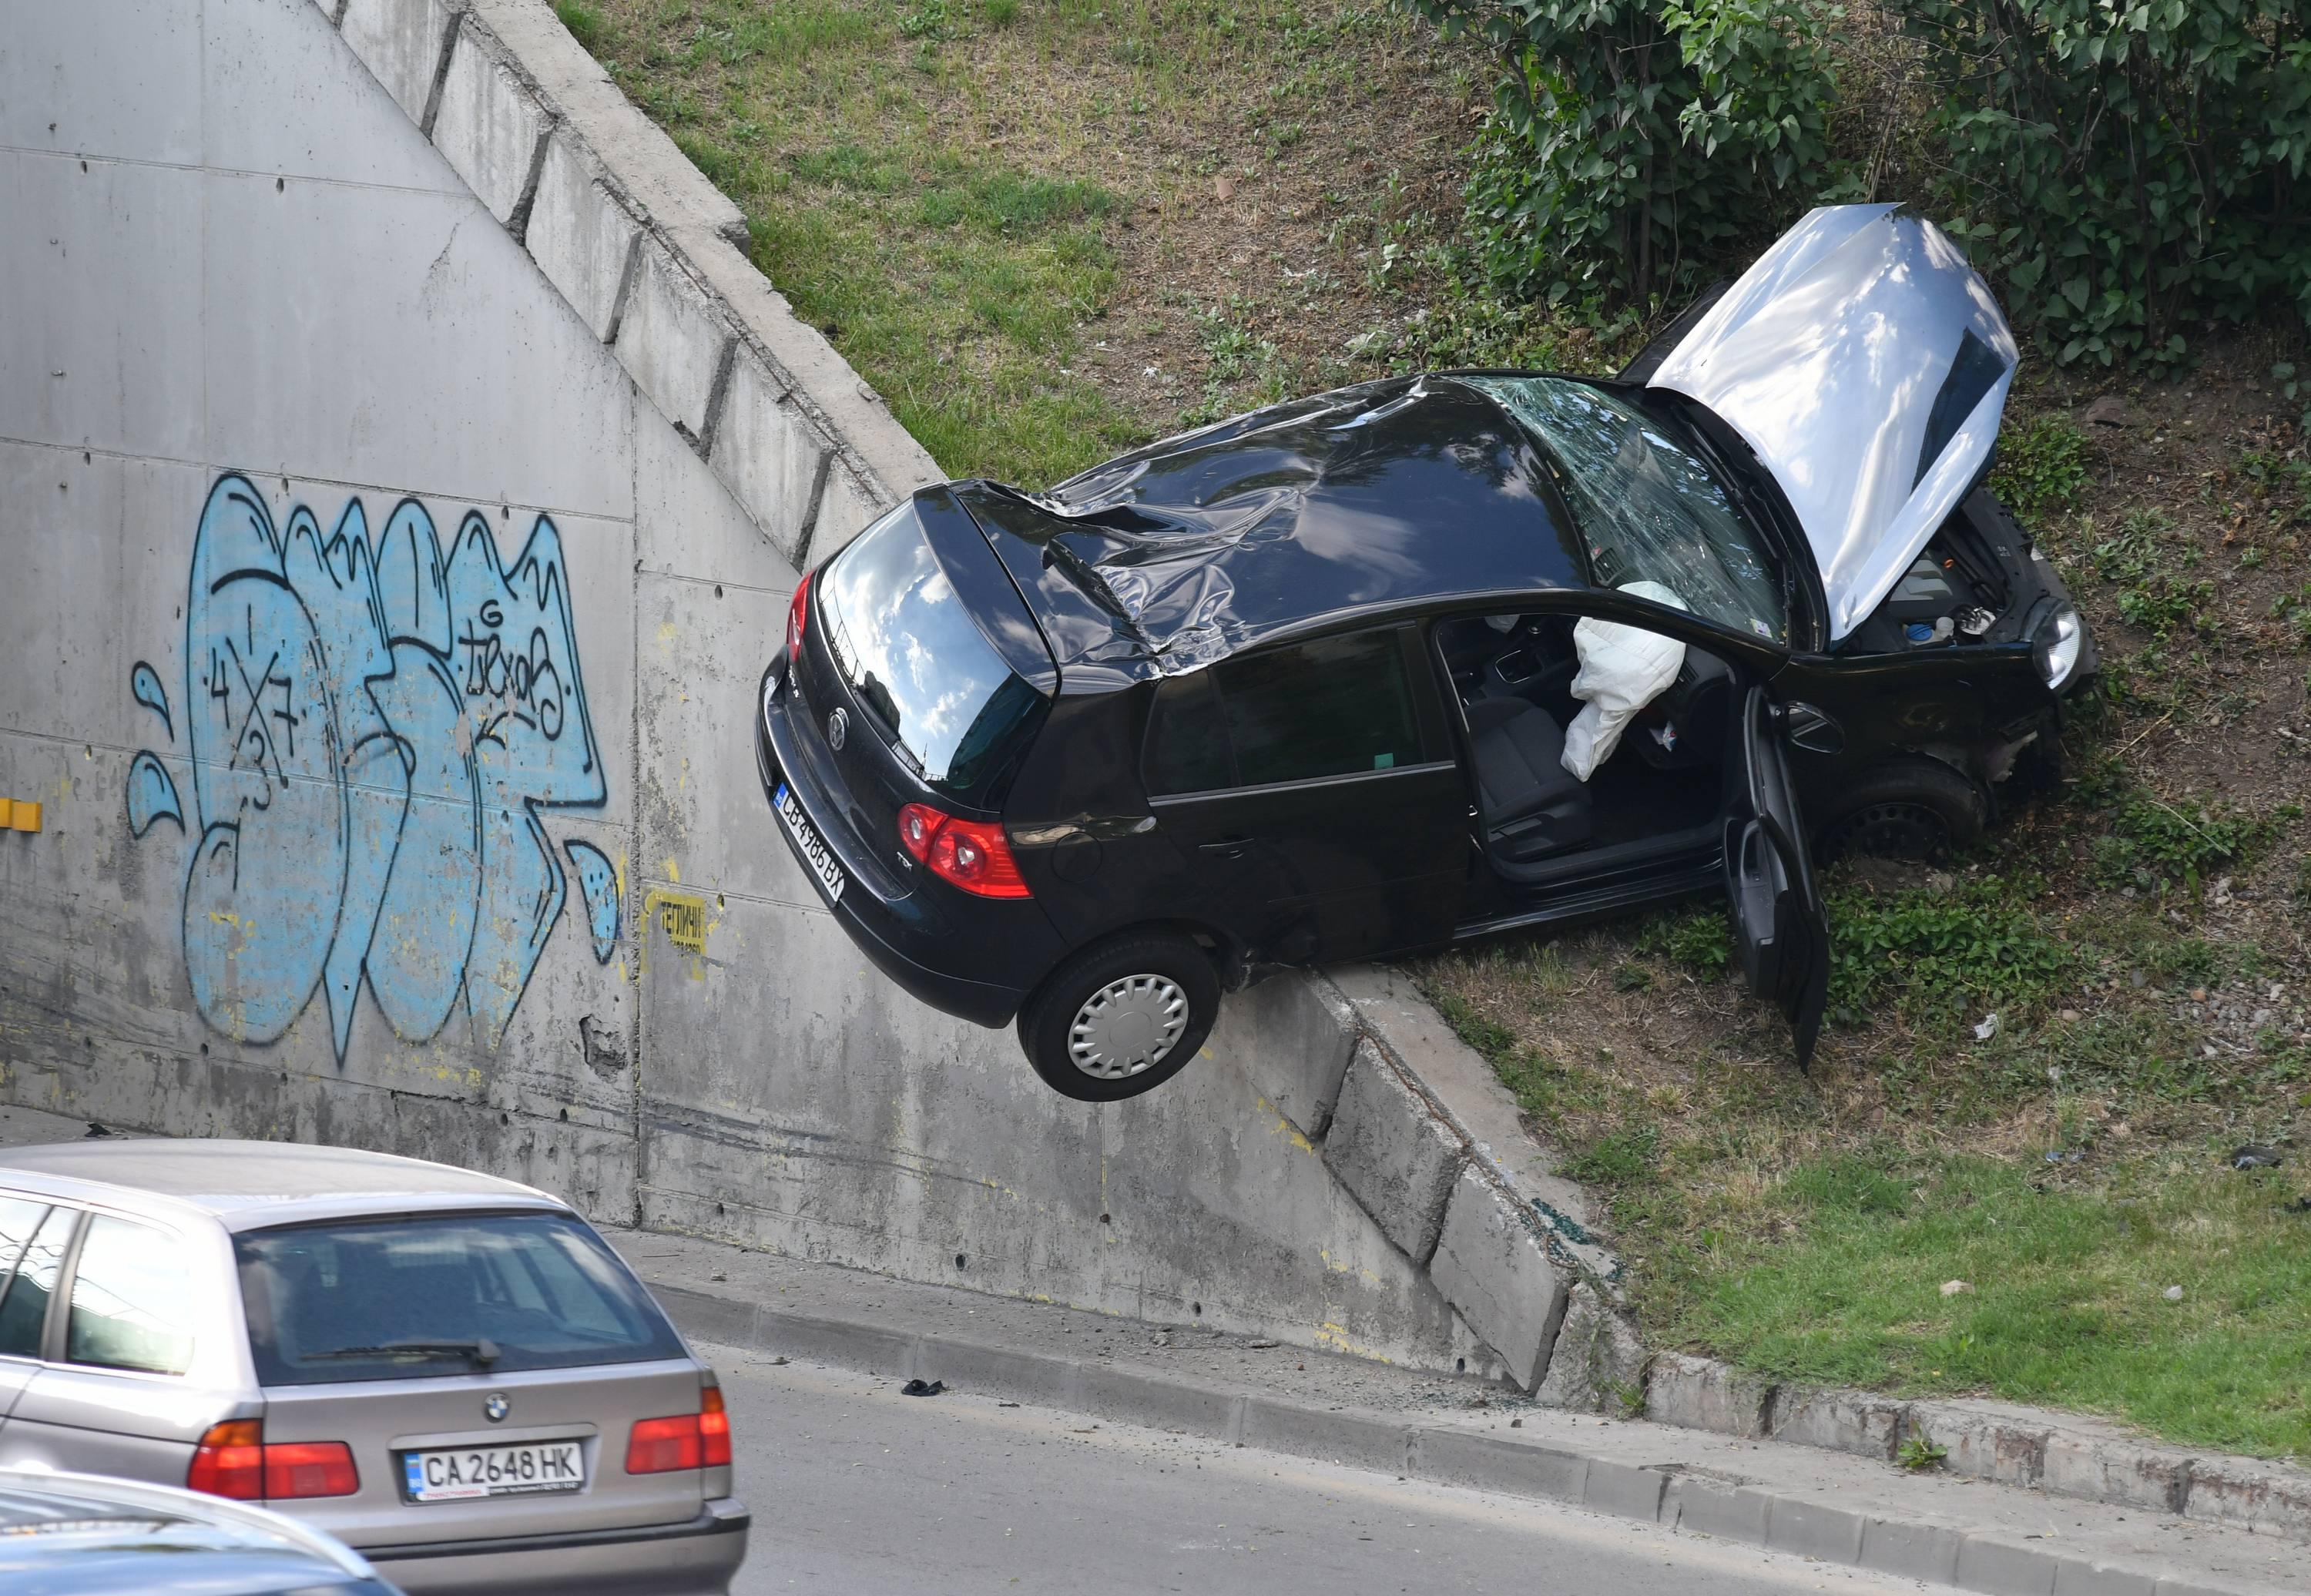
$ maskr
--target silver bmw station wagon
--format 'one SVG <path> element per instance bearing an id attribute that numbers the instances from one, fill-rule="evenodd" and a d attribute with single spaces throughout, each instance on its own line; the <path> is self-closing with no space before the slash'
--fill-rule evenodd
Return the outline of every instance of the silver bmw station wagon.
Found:
<path id="1" fill-rule="evenodd" d="M 445 1165 L 351 1150 L 236 1141 L 92 1140 L 0 1151 L 0 1468 L 43 1467 L 148 1480 L 263 1504 L 327 1530 L 410 1592 L 722 1593 L 745 1557 L 750 1518 L 731 1493 L 731 1436 L 718 1383 L 622 1260 L 568 1205 L 536 1189 Z"/>

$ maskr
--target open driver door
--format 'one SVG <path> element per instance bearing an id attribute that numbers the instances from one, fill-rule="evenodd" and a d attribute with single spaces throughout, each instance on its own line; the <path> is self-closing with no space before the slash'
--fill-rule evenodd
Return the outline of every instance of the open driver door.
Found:
<path id="1" fill-rule="evenodd" d="M 1738 768 L 1730 772 L 1733 790 L 1727 812 L 1723 868 L 1740 964 L 1752 995 L 1778 1004 L 1791 1022 L 1799 1068 L 1808 1069 L 1826 1005 L 1830 951 L 1827 917 L 1816 885 L 1777 715 L 1763 687 L 1752 687 L 1743 706 Z"/>

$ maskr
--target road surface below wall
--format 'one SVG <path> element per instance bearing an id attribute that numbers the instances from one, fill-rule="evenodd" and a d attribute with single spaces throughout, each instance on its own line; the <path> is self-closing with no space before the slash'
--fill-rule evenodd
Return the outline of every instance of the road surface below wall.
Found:
<path id="1" fill-rule="evenodd" d="M 1778 1596 L 1782 1592 L 1919 1591 L 1924 1586 L 1505 1496 L 1451 1488 L 970 1393 L 906 1398 L 898 1380 L 704 1345 L 720 1374 L 736 1428 L 738 1489 L 755 1512 L 751 1554 L 732 1596 L 770 1596 L 792 1591 L 907 1593 L 1262 1592 L 1267 1596 L 1341 1596 L 1341 1592 L 1579 1591 L 1592 1596 Z"/>

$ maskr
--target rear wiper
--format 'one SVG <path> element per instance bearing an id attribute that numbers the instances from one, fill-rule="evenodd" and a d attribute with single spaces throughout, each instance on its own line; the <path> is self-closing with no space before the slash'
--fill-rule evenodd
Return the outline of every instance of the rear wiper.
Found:
<path id="1" fill-rule="evenodd" d="M 298 1362 L 311 1361 L 396 1357 L 465 1358 L 486 1369 L 501 1356 L 501 1347 L 487 1337 L 467 1341 L 406 1341 L 371 1346 L 354 1346 L 299 1355 Z"/>

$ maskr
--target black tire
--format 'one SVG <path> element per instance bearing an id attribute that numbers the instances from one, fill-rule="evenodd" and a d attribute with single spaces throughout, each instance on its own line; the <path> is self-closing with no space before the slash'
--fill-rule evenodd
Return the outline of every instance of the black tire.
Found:
<path id="1" fill-rule="evenodd" d="M 1940 761 L 1917 756 L 1876 766 L 1839 796 L 1829 817 L 1819 828 L 1818 851 L 1824 863 L 1844 857 L 1862 856 L 1933 861 L 1979 841 L 1986 824 L 1990 806 L 1976 783 Z"/>
<path id="2" fill-rule="evenodd" d="M 1140 1095 L 1168 1080 L 1195 1057 L 1212 1027 L 1221 998 L 1221 983 L 1211 956 L 1188 937 L 1165 930 L 1130 932 L 1080 950 L 1055 970 L 1024 1007 L 1016 1021 L 1018 1038 L 1030 1063 L 1046 1084 L 1064 1096 L 1088 1102 L 1114 1102 Z M 1117 1049 L 1103 1058 L 1111 1075 L 1077 1059 L 1077 1021 L 1097 1026 L 1097 1015 L 1086 1015 L 1095 998 L 1118 987 L 1105 1042 Z M 1175 1001 L 1185 1008 L 1177 1031 L 1163 1042 L 1161 1015 Z M 1101 1061 L 1102 1032 L 1091 1028 L 1083 1038 L 1089 1060 Z"/>

